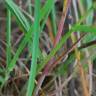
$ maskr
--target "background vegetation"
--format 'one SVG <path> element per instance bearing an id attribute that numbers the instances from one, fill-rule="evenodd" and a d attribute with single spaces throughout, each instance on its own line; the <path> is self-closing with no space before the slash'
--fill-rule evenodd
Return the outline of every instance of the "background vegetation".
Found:
<path id="1" fill-rule="evenodd" d="M 96 0 L 0 0 L 0 96 L 96 96 L 96 67 L 95 63 L 96 61 L 96 35 Z"/>

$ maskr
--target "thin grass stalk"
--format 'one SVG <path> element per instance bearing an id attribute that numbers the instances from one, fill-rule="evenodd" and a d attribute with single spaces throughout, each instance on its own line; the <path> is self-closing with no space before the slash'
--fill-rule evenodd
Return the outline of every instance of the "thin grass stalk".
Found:
<path id="1" fill-rule="evenodd" d="M 46 23 L 47 28 L 48 26 L 49 36 L 52 42 L 53 45 L 54 41 L 54 35 L 53 35 L 51 23 L 50 19 L 49 17 Z"/>
<path id="2" fill-rule="evenodd" d="M 36 71 L 37 67 L 37 59 L 38 55 L 39 43 L 39 39 L 40 31 L 39 33 L 40 29 L 39 19 L 40 15 L 40 0 L 35 0 L 35 14 L 34 27 L 34 31 L 33 36 L 34 34 L 33 41 L 33 48 L 31 49 L 32 51 L 32 57 L 31 66 L 29 79 L 28 84 L 27 92 L 26 96 L 32 96 L 33 91 L 35 84 Z"/>
<path id="3" fill-rule="evenodd" d="M 9 9 L 7 9 L 7 31 L 6 29 L 7 33 L 6 32 L 7 41 L 6 39 L 7 43 L 6 53 L 6 57 L 7 61 L 6 59 L 7 68 L 10 63 L 11 59 L 11 13 Z"/>
<path id="4" fill-rule="evenodd" d="M 89 92 L 90 96 L 92 95 L 93 83 L 93 76 L 92 75 L 93 71 L 93 67 L 91 59 L 88 60 L 89 70 Z M 89 14 L 86 20 L 86 24 L 88 25 L 91 25 L 93 21 L 93 11 L 90 13 L 90 16 Z M 86 0 L 87 4 L 87 10 L 91 8 L 92 6 L 92 0 Z M 87 57 L 90 56 L 90 55 L 87 48 L 86 50 L 85 48 L 85 52 Z M 91 36 L 91 35 L 90 34 L 90 36 Z"/>
<path id="5" fill-rule="evenodd" d="M 92 76 L 93 72 L 93 67 L 91 59 L 88 59 L 87 63 L 88 61 L 89 71 L 89 92 L 90 96 L 92 95 L 93 85 L 93 74 Z M 87 58 L 90 56 L 89 50 L 87 49 L 85 49 L 85 53 Z"/>
<path id="6" fill-rule="evenodd" d="M 86 23 L 89 25 L 91 25 L 93 21 L 93 10 L 88 16 L 86 20 Z M 86 0 L 87 4 L 86 2 L 87 6 L 87 10 L 89 10 L 92 6 L 92 0 Z"/>
<path id="7" fill-rule="evenodd" d="M 83 6 L 82 0 L 77 0 L 79 9 L 82 16 L 84 15 L 85 10 Z"/>
<path id="8" fill-rule="evenodd" d="M 63 5 L 63 10 L 60 22 L 58 26 L 58 29 L 56 37 L 54 43 L 54 48 L 56 46 L 60 39 L 64 28 L 63 26 L 64 26 L 65 21 L 68 10 L 69 6 L 70 6 L 71 0 L 64 0 Z"/>
<path id="9" fill-rule="evenodd" d="M 51 19 L 53 31 L 54 37 L 56 36 L 57 30 L 56 18 L 55 5 L 56 4 L 54 3 L 51 14 Z M 55 0 L 53 1 L 55 2 Z"/>
<path id="10" fill-rule="evenodd" d="M 76 20 L 77 23 L 79 19 L 79 17 L 77 7 L 77 0 L 72 0 L 73 8 L 74 8 L 74 12 Z M 77 32 L 77 37 L 80 38 L 80 32 Z M 82 44 L 79 42 L 78 45 L 79 46 Z"/>
<path id="11" fill-rule="evenodd" d="M 32 15 L 32 9 L 31 2 L 32 4 L 31 0 L 28 0 L 28 10 L 31 17 Z M 32 44 L 31 40 L 32 41 L 31 39 L 28 45 L 29 53 L 30 55 L 31 52 Z"/>

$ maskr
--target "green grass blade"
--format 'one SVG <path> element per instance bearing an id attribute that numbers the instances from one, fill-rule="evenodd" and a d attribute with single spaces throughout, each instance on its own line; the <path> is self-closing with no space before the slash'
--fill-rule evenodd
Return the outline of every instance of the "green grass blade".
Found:
<path id="1" fill-rule="evenodd" d="M 40 21 L 44 19 L 46 15 L 49 11 L 49 10 L 53 8 L 54 2 L 54 0 L 47 0 L 43 8 L 41 9 L 40 14 Z"/>
<path id="2" fill-rule="evenodd" d="M 86 19 L 86 24 L 88 25 L 92 25 L 93 21 L 93 10 L 88 16 Z M 84 42 L 90 41 L 96 39 L 96 36 L 95 35 L 90 33 L 91 34 L 86 35 L 83 41 Z M 89 10 L 92 6 L 93 5 L 92 0 L 86 0 L 87 10 Z"/>
<path id="3" fill-rule="evenodd" d="M 29 23 L 25 17 L 22 13 L 19 7 L 11 0 L 5 0 L 5 2 L 7 6 L 10 10 L 13 15 L 14 13 L 14 15 L 16 18 L 20 26 L 20 28 L 21 26 L 24 32 L 28 32 L 28 31 L 30 27 Z M 50 10 L 51 9 L 52 9 L 54 2 L 54 0 L 47 0 L 44 6 L 43 7 L 42 9 L 41 7 L 40 14 L 40 20 L 38 21 L 42 21 L 44 18 L 45 16 L 46 18 L 46 14 L 49 14 Z"/>
<path id="4" fill-rule="evenodd" d="M 86 23 L 90 25 L 92 24 L 93 18 L 93 10 L 88 16 L 86 20 Z M 86 0 L 87 4 L 87 10 L 89 10 L 92 6 L 92 0 Z"/>
<path id="5" fill-rule="evenodd" d="M 11 13 L 9 9 L 7 9 L 7 22 L 6 27 L 7 25 L 7 30 L 5 31 L 7 31 L 6 35 L 7 41 L 6 54 L 6 59 L 7 63 L 6 61 L 8 67 L 9 63 L 10 65 L 11 57 Z"/>
<path id="6" fill-rule="evenodd" d="M 34 27 L 34 31 L 33 35 L 34 33 L 33 42 L 33 48 L 31 49 L 32 51 L 32 57 L 31 66 L 29 78 L 27 91 L 27 95 L 25 96 L 32 96 L 32 94 L 34 87 L 36 74 L 37 64 L 38 48 L 39 46 L 39 39 L 40 31 L 39 33 L 40 29 L 39 31 L 40 26 L 39 22 L 40 12 L 40 0 L 35 0 L 35 16 Z"/>
<path id="7" fill-rule="evenodd" d="M 82 25 L 78 25 L 74 27 L 73 30 L 76 31 L 87 32 L 87 33 L 90 32 L 92 34 L 96 34 L 96 27 L 94 26 Z"/>
<path id="8" fill-rule="evenodd" d="M 16 16 L 17 21 L 21 28 L 24 32 L 28 32 L 28 31 L 30 27 L 29 23 L 23 14 L 18 6 L 11 0 L 5 0 L 5 2 L 8 8 L 13 15 L 14 13 L 15 18 Z"/>

